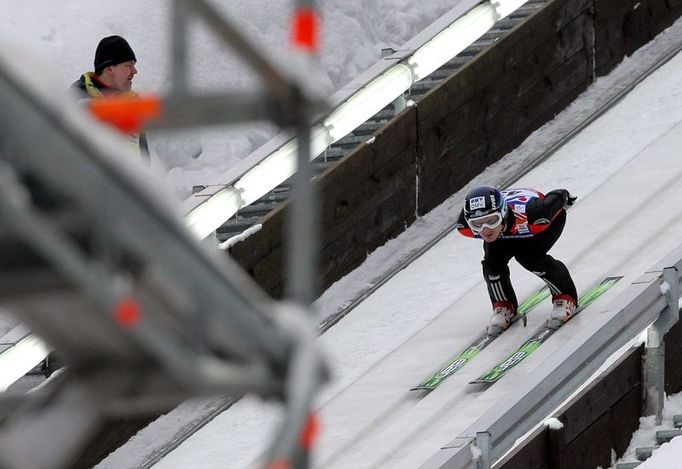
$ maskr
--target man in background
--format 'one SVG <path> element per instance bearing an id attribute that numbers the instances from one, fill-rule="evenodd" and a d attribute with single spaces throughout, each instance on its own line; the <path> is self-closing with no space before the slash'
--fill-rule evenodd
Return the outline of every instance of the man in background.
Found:
<path id="1" fill-rule="evenodd" d="M 79 100 L 99 99 L 105 97 L 128 97 L 133 98 L 138 95 L 132 89 L 132 81 L 137 72 L 135 67 L 137 59 L 132 49 L 126 40 L 119 36 L 115 35 L 103 38 L 99 43 L 96 49 L 94 61 L 94 72 L 86 72 L 75 82 L 71 86 Z M 150 162 L 149 149 L 146 136 L 143 132 L 138 134 L 129 134 L 129 140 L 143 160 Z"/>

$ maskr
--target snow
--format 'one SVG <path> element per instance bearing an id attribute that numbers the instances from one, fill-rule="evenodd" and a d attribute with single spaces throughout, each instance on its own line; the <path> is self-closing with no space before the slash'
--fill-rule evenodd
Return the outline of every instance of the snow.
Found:
<path id="1" fill-rule="evenodd" d="M 405 392 L 484 327 L 489 312 L 480 310 L 487 301 L 480 277 L 481 243 L 450 234 L 376 292 L 320 339 L 335 375 L 316 402 L 324 427 L 314 459 L 317 467 L 416 467 L 517 386 L 542 362 L 542 354 L 535 354 L 497 384 L 484 392 L 472 390 L 466 383 L 527 334 L 522 327 L 510 329 L 471 364 L 421 401 Z M 673 203 L 680 198 L 679 137 L 682 133 L 682 57 L 676 56 L 613 108 L 517 183 L 545 190 L 564 186 L 580 198 L 570 213 L 566 231 L 552 253 L 568 264 L 582 290 L 601 274 L 617 272 L 632 278 L 643 272 L 679 242 L 682 225 L 679 208 Z M 0 39 L 20 43 L 59 71 L 63 81 L 51 85 L 60 91 L 90 66 L 96 42 L 105 35 L 120 34 L 127 38 L 139 57 L 136 90 L 165 90 L 169 81 L 168 46 L 168 3 L 157 0 L 142 2 L 57 2 L 4 0 L 0 24 Z M 326 27 L 322 58 L 324 84 L 334 90 L 379 58 L 381 47 L 396 47 L 449 8 L 453 2 L 369 1 L 350 0 L 322 4 Z M 160 468 L 191 467 L 248 467 L 258 460 L 281 413 L 279 407 L 248 396 L 224 412 L 156 465 Z M 558 117 L 528 138 L 525 143 L 472 182 L 499 184 L 509 173 L 527 165 L 638 74 L 682 41 L 682 24 L 680 20 L 654 42 L 624 61 L 616 71 L 601 79 Z M 250 126 L 227 132 L 223 129 L 181 133 L 175 140 L 160 135 L 153 144 L 170 169 L 169 179 L 185 194 L 193 184 L 205 184 L 273 134 L 269 126 Z M 314 305 L 321 319 L 335 312 L 455 221 L 466 187 L 369 257 L 361 267 L 331 287 Z M 189 401 L 147 427 L 97 467 L 104 468 L 138 467 L 155 451 L 221 402 L 217 400 Z M 253 76 L 233 56 L 220 49 L 209 33 L 199 28 L 191 36 L 193 81 L 201 88 L 251 86 Z M 285 59 L 286 23 L 290 1 L 221 2 L 224 10 L 238 13 L 234 21 L 273 56 Z M 543 346 L 543 354 L 557 353 L 571 334 L 590 326 L 591 317 L 587 314 L 577 317 Z M 512 264 L 512 274 L 520 297 L 538 287 L 536 278 Z M 546 317 L 541 308 L 528 319 L 531 329 Z M 641 438 L 651 438 L 652 422 L 644 418 Z M 681 444 L 675 440 L 658 451 L 663 456 Z M 670 220 L 668 225 L 651 227 L 650 220 Z M 670 397 L 666 414 L 676 405 Z M 641 203 L 652 205 L 644 213 Z"/>
<path id="2" fill-rule="evenodd" d="M 255 224 L 240 234 L 232 237 L 223 242 L 219 244 L 219 249 L 225 250 L 237 243 L 246 239 L 250 236 L 256 233 L 262 229 L 262 224 Z"/>
<path id="3" fill-rule="evenodd" d="M 550 418 L 545 421 L 545 426 L 548 428 L 552 430 L 558 430 L 564 427 L 563 423 L 558 419 L 556 418 Z"/>
<path id="4" fill-rule="evenodd" d="M 640 427 L 633 435 L 630 445 L 619 462 L 632 462 L 636 461 L 635 452 L 636 448 L 643 447 L 652 447 L 656 445 L 656 440 L 655 435 L 658 430 L 669 430 L 674 428 L 673 423 L 673 415 L 682 415 L 682 393 L 677 394 L 666 398 L 663 414 L 663 419 L 661 425 L 656 425 L 655 416 L 649 416 L 640 418 Z M 680 467 L 680 455 L 682 455 L 682 438 L 676 437 L 668 443 L 663 444 L 659 449 L 655 450 L 650 458 L 637 467 L 640 469 L 674 469 Z"/>
<path id="5" fill-rule="evenodd" d="M 421 401 L 404 392 L 457 350 L 485 325 L 488 313 L 470 314 L 488 302 L 480 278 L 481 243 L 455 236 L 447 236 L 385 285 L 320 338 L 335 375 L 316 403 L 324 426 L 315 458 L 319 467 L 416 467 L 507 393 L 512 393 L 542 360 L 542 354 L 534 354 L 501 381 L 483 393 L 468 389 L 466 382 L 485 369 L 526 335 L 524 328 L 512 328 L 461 371 Z M 581 290 L 603 274 L 621 273 L 628 278 L 614 288 L 614 295 L 679 243 L 682 227 L 677 206 L 670 202 L 682 196 L 678 181 L 681 176 L 677 151 L 682 133 L 682 57 L 677 56 L 641 84 L 621 102 L 514 185 L 548 190 L 564 186 L 580 197 L 570 213 L 566 231 L 552 253 L 567 263 Z M 161 461 L 156 467 L 221 467 L 227 459 L 235 467 L 251 466 L 257 460 L 278 417 L 277 408 L 248 397 L 219 416 Z M 554 120 L 532 135 L 524 144 L 471 183 L 500 182 L 511 171 L 527 164 L 561 135 L 576 127 L 597 105 L 606 102 L 634 76 L 661 57 L 682 40 L 682 22 L 678 22 L 663 35 L 625 61 L 615 72 L 600 80 Z M 454 222 L 465 188 L 369 257 L 363 266 L 330 288 L 316 304 L 321 318 L 336 311 L 358 292 Z M 151 449 L 148 442 L 164 443 L 145 430 L 98 467 L 135 467 Z M 575 318 L 543 347 L 543 354 L 555 354 L 573 333 L 591 325 L 589 313 Z M 512 274 L 520 297 L 537 287 L 537 279 L 512 264 Z M 191 422 L 193 415 L 181 408 L 158 420 L 159 425 L 181 417 Z M 541 308 L 528 319 L 530 329 L 545 319 Z M 672 223 L 651 229 L 650 219 L 667 219 Z M 642 203 L 652 212 L 643 213 Z M 639 190 L 634 201 L 633 187 Z"/>
<path id="6" fill-rule="evenodd" d="M 164 0 L 119 0 L 112 2 L 101 0 L 58 2 L 46 0 L 3 0 L 0 18 L 0 41 L 13 43 L 40 57 L 45 66 L 57 72 L 59 82 L 44 85 L 58 91 L 64 90 L 84 72 L 91 70 L 96 45 L 102 37 L 114 34 L 125 36 L 136 54 L 138 73 L 134 81 L 134 89 L 141 92 L 166 92 L 171 82 L 170 43 L 172 2 Z M 383 47 L 397 48 L 461 0 L 431 0 L 425 3 L 406 0 L 348 0 L 338 2 L 327 0 L 318 2 L 322 20 L 322 42 L 319 56 L 320 72 L 315 78 L 330 95 L 377 61 Z M 159 132 L 150 134 L 150 145 L 169 169 L 168 178 L 181 196 L 189 196 L 193 185 L 207 185 L 274 135 L 276 128 L 264 122 L 245 125 L 176 132 Z M 285 66 L 294 60 L 288 46 L 289 20 L 294 4 L 293 0 L 212 0 L 212 4 L 222 12 L 255 44 L 260 47 L 274 60 Z M 193 24 L 190 28 L 190 84 L 198 90 L 225 90 L 256 89 L 260 82 L 238 56 L 222 44 L 203 26 Z"/>

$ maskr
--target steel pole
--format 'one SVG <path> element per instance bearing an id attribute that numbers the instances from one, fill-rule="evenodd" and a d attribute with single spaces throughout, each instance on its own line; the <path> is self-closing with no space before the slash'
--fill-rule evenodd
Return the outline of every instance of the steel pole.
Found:
<path id="1" fill-rule="evenodd" d="M 315 267 L 317 247 L 316 225 L 317 211 L 313 185 L 311 181 L 312 174 L 310 159 L 310 128 L 303 123 L 298 130 L 298 144 L 297 171 L 295 177 L 295 191 L 288 223 L 289 265 L 290 278 L 288 296 L 294 301 L 302 306 L 309 307 L 315 297 Z"/>
<path id="2" fill-rule="evenodd" d="M 176 96 L 188 93 L 187 53 L 187 9 L 183 0 L 175 0 L 173 5 L 172 18 L 172 26 L 173 34 L 171 39 L 172 75 L 172 91 Z"/>
<path id="3" fill-rule="evenodd" d="M 662 424 L 662 413 L 665 402 L 665 347 L 664 338 L 671 326 L 677 322 L 679 315 L 679 298 L 680 292 L 679 283 L 680 275 L 678 269 L 674 266 L 665 268 L 663 272 L 664 285 L 668 286 L 665 291 L 667 306 L 660 314 L 658 318 L 647 330 L 647 335 L 645 347 L 644 366 L 643 374 L 644 388 L 645 415 L 656 415 L 656 425 Z"/>
<path id="4" fill-rule="evenodd" d="M 299 96 L 300 121 L 297 130 L 297 171 L 295 177 L 295 191 L 289 219 L 288 234 L 289 256 L 288 260 L 289 270 L 288 296 L 295 302 L 308 308 L 316 296 L 316 255 L 318 247 L 317 237 L 317 207 L 314 188 L 311 179 L 313 175 L 311 168 L 311 127 L 312 113 L 304 96 Z M 296 2 L 292 29 L 292 45 L 300 55 L 302 72 L 302 79 L 311 75 L 306 72 L 313 67 L 313 55 L 316 49 L 315 10 L 315 2 L 311 0 L 299 0 Z M 308 30 L 298 30 L 307 26 Z M 307 22 L 313 20 L 312 24 Z"/>
<path id="5" fill-rule="evenodd" d="M 295 177 L 295 192 L 289 220 L 289 257 L 288 261 L 290 270 L 289 297 L 308 312 L 316 294 L 317 277 L 316 266 L 318 245 L 317 224 L 317 206 L 314 187 L 311 180 L 313 174 L 311 166 L 311 123 L 313 115 L 308 100 L 299 94 L 298 99 L 300 114 L 300 119 L 297 129 L 298 144 L 297 149 L 297 171 Z M 312 57 L 316 47 L 316 17 L 313 0 L 297 0 L 292 36 L 293 45 L 301 55 L 303 78 L 311 75 L 305 71 L 312 69 Z M 292 466 L 297 469 L 307 469 L 310 465 L 310 447 L 306 444 L 301 444 L 304 417 L 310 414 L 311 401 L 298 402 L 305 405 L 296 405 L 296 388 L 303 385 L 304 381 L 294 376 L 288 386 L 287 398 L 295 415 L 291 415 L 290 421 L 296 422 L 299 433 L 298 444 L 293 448 L 292 459 Z M 309 28 L 302 32 L 296 28 Z"/>

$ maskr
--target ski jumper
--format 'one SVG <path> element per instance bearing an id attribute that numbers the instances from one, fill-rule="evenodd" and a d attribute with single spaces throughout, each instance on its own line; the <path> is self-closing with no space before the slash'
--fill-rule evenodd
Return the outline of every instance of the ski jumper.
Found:
<path id="1" fill-rule="evenodd" d="M 551 291 L 553 299 L 569 296 L 576 303 L 577 293 L 575 285 L 566 266 L 547 253 L 561 235 L 566 221 L 566 212 L 563 207 L 566 200 L 566 191 L 562 189 L 551 191 L 545 195 L 533 189 L 511 189 L 502 191 L 507 207 L 505 226 L 500 236 L 493 242 L 484 242 L 483 274 L 491 301 L 495 307 L 500 304 L 511 306 L 516 312 L 518 301 L 511 282 L 508 264 L 513 257 L 524 268 L 541 278 Z M 464 236 L 475 238 L 482 237 L 470 228 L 462 211 L 458 217 L 457 230 Z"/>

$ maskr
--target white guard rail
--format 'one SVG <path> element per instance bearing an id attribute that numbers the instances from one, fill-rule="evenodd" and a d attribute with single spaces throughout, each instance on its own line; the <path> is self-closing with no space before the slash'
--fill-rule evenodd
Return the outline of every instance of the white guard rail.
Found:
<path id="1" fill-rule="evenodd" d="M 492 0 L 481 2 L 477 0 L 463 0 L 439 20 L 405 45 L 404 49 L 378 63 L 332 97 L 335 106 L 331 113 L 313 127 L 311 133 L 311 160 L 321 154 L 324 150 L 363 123 L 401 95 L 416 82 L 424 78 L 449 61 L 492 28 L 497 21 L 504 18 L 525 4 L 529 0 Z M 297 142 L 285 134 L 280 134 L 219 178 L 225 182 L 211 186 L 189 198 L 184 205 L 189 227 L 201 238 L 209 236 L 240 209 L 256 201 L 295 173 Z"/>
<path id="2" fill-rule="evenodd" d="M 680 291 L 680 271 L 682 267 L 682 245 L 680 245 L 618 295 L 599 315 L 595 315 L 595 324 L 576 334 L 558 351 L 547 358 L 514 392 L 509 394 L 492 409 L 482 416 L 463 433 L 426 462 L 421 468 L 486 469 L 512 447 L 516 441 L 544 419 L 567 399 L 615 352 L 634 338 L 663 315 L 678 316 Z M 474 459 L 472 445 L 477 446 L 480 451 L 479 459 Z M 673 321 L 667 321 L 668 329 Z"/>

